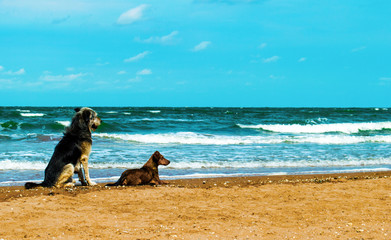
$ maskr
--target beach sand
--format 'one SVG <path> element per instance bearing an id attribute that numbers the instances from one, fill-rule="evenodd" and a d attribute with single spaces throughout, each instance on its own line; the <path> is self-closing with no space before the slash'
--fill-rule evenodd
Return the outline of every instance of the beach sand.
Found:
<path id="1" fill-rule="evenodd" d="M 250 177 L 203 179 L 174 180 L 163 186 L 112 187 L 108 189 L 102 185 L 91 187 L 76 187 L 69 189 L 41 189 L 25 190 L 21 187 L 0 187 L 0 239 L 164 239 L 391 239 L 391 172 L 378 172 L 376 173 L 361 173 L 317 175 Z"/>

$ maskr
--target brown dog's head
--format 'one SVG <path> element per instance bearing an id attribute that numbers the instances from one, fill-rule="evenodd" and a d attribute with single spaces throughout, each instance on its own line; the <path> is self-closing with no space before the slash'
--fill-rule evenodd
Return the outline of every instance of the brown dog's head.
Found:
<path id="1" fill-rule="evenodd" d="M 165 158 L 162 154 L 159 154 L 161 153 L 157 151 L 152 155 L 153 161 L 157 166 L 160 165 L 167 165 L 171 162 Z"/>
<path id="2" fill-rule="evenodd" d="M 97 113 L 93 110 L 89 108 L 85 107 L 81 108 L 76 108 L 74 109 L 76 113 L 75 114 L 72 120 L 72 123 L 70 127 L 72 129 L 88 129 L 91 133 L 91 130 L 94 131 L 98 128 L 101 123 L 101 119 L 97 116 Z"/>

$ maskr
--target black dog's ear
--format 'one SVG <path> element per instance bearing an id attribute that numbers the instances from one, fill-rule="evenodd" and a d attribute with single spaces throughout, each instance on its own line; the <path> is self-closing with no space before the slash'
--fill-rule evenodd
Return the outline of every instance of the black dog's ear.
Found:
<path id="1" fill-rule="evenodd" d="M 82 115 L 85 122 L 88 122 L 90 120 L 91 112 L 89 111 L 83 111 Z"/>
<path id="2" fill-rule="evenodd" d="M 81 109 L 82 108 L 78 107 L 74 109 L 75 112 L 79 112 Z"/>

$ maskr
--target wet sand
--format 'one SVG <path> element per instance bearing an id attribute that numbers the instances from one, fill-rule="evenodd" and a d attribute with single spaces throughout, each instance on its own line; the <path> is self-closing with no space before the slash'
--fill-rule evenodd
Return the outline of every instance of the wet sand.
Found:
<path id="1" fill-rule="evenodd" d="M 162 186 L 114 187 L 107 188 L 102 184 L 92 187 L 79 186 L 67 189 L 38 189 L 26 190 L 22 187 L 0 187 L 0 239 L 180 239 L 391 239 L 391 172 L 366 173 L 249 177 L 202 179 L 173 180 Z"/>

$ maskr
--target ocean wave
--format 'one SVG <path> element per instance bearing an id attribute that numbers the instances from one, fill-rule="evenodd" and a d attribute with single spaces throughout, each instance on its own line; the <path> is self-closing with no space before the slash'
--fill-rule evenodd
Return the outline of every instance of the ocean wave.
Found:
<path id="1" fill-rule="evenodd" d="M 29 110 L 21 109 L 17 109 L 15 110 L 21 112 L 25 113 L 29 113 L 31 111 Z"/>
<path id="2" fill-rule="evenodd" d="M 52 130 L 63 130 L 65 126 L 66 127 L 70 125 L 70 121 L 58 121 L 46 123 L 38 122 L 25 122 L 5 121 L 7 122 L 0 123 L 0 131 L 5 130 L 31 130 L 33 131 L 38 129 L 39 130 L 45 129 Z"/>
<path id="3" fill-rule="evenodd" d="M 139 119 L 130 119 L 127 121 L 136 122 L 204 122 L 205 120 L 186 119 L 182 119 L 168 118 L 141 118 Z"/>
<path id="4" fill-rule="evenodd" d="M 323 124 L 309 124 L 305 125 L 295 124 L 269 124 L 271 125 L 264 124 L 252 125 L 236 124 L 241 128 L 259 129 L 267 131 L 282 133 L 291 133 L 295 134 L 302 133 L 323 133 L 338 132 L 350 134 L 354 133 L 358 133 L 361 131 L 377 131 L 387 129 L 391 129 L 391 122 L 366 122 L 362 123 L 345 123 Z"/>
<path id="5" fill-rule="evenodd" d="M 313 168 L 312 171 L 316 171 L 320 168 L 329 168 L 328 172 L 333 171 L 331 168 L 350 167 L 357 167 L 364 170 L 366 166 L 371 167 L 367 169 L 372 169 L 371 166 L 383 166 L 388 165 L 391 167 L 391 158 L 381 158 L 379 159 L 358 159 L 334 160 L 292 160 L 288 161 L 280 160 L 267 161 L 259 160 L 252 160 L 247 162 L 239 161 L 214 161 L 216 162 L 206 161 L 171 161 L 171 165 L 162 167 L 165 171 L 180 170 L 196 170 L 201 171 L 206 170 L 217 169 L 258 169 L 262 169 L 266 172 L 275 171 L 269 169 L 286 169 Z M 48 161 L 36 161 L 14 160 L 6 159 L 0 161 L 0 170 L 44 170 L 47 165 Z M 144 163 L 124 162 L 103 162 L 99 163 L 92 160 L 89 164 L 89 168 L 94 169 L 129 169 L 140 168 Z"/>
<path id="6" fill-rule="evenodd" d="M 197 173 L 189 174 L 167 175 L 161 175 L 160 178 L 164 180 L 186 179 L 205 178 L 210 178 L 233 177 L 242 177 L 247 176 L 245 177 L 258 176 L 271 176 L 286 175 L 319 174 L 339 173 L 370 172 L 390 171 L 391 168 L 355 168 L 351 169 L 346 169 L 326 170 L 312 171 L 314 170 L 291 171 L 284 171 L 250 172 L 228 173 Z M 117 180 L 119 176 L 117 177 L 109 178 L 112 179 Z"/>
<path id="7" fill-rule="evenodd" d="M 0 130 L 5 129 L 12 129 L 14 130 L 19 128 L 19 123 L 18 123 L 14 121 L 7 121 L 3 123 L 0 123 Z"/>
<path id="8" fill-rule="evenodd" d="M 41 113 L 22 113 L 21 111 L 20 115 L 24 117 L 41 117 L 47 114 Z"/>
<path id="9" fill-rule="evenodd" d="M 232 169 L 243 168 L 250 169 L 255 168 L 260 169 L 293 168 L 299 168 L 340 167 L 358 167 L 380 165 L 391 165 L 391 158 L 381 158 L 379 159 L 350 159 L 334 161 L 332 160 L 293 160 L 289 161 L 279 160 L 268 161 L 258 160 L 253 160 L 245 162 L 241 161 L 219 161 L 213 162 L 205 161 L 177 162 L 171 161 L 171 164 L 163 168 L 168 169 Z"/>
<path id="10" fill-rule="evenodd" d="M 177 133 L 149 134 L 118 134 L 98 133 L 94 134 L 94 137 L 121 140 L 137 143 L 146 144 L 180 144 L 203 145 L 240 145 L 263 144 L 279 144 L 283 143 L 290 144 L 311 143 L 318 144 L 347 144 L 370 143 L 391 143 L 391 135 L 360 136 L 344 135 L 324 135 L 320 134 L 316 135 L 309 135 L 287 136 L 282 135 L 276 136 L 271 135 L 259 136 L 231 136 L 221 135 L 203 134 L 191 132 L 179 132 Z"/>
<path id="11" fill-rule="evenodd" d="M 70 126 L 71 122 L 72 121 L 56 121 L 56 123 L 60 124 L 65 127 L 66 127 Z"/>
<path id="12" fill-rule="evenodd" d="M 11 160 L 7 159 L 5 160 L 1 160 L 0 163 L 0 170 L 42 170 L 46 168 L 47 164 L 47 162 L 39 161 L 29 161 Z"/>
<path id="13" fill-rule="evenodd" d="M 101 138 L 108 138 L 128 141 L 133 142 L 141 143 L 176 144 L 185 144 L 208 145 L 221 145 L 244 144 L 248 144 L 257 143 L 256 138 L 258 137 L 252 136 L 243 137 L 235 136 L 222 136 L 206 134 L 202 134 L 191 132 L 180 132 L 176 133 L 150 134 L 116 134 L 98 133 L 93 135 Z"/>

